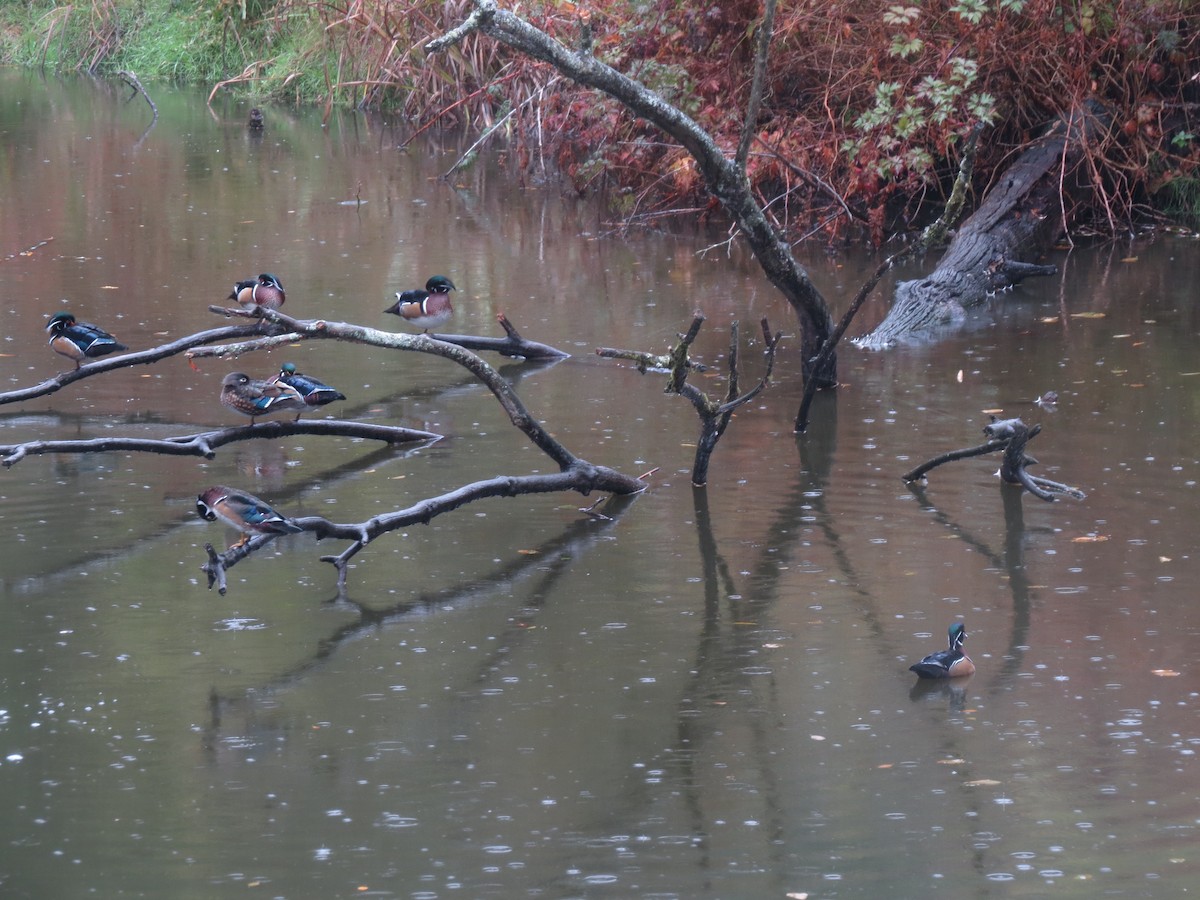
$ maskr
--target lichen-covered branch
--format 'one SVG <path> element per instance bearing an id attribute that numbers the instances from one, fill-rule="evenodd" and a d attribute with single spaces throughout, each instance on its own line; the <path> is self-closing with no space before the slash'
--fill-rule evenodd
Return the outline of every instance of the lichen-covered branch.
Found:
<path id="1" fill-rule="evenodd" d="M 1049 502 L 1056 499 L 1056 494 L 1065 494 L 1076 499 L 1086 499 L 1086 493 L 1068 485 L 1031 475 L 1027 470 L 1027 466 L 1036 464 L 1037 460 L 1025 453 L 1026 444 L 1042 430 L 1040 423 L 1030 428 L 1019 418 L 1000 420 L 994 418 L 983 430 L 989 441 L 976 447 L 947 452 L 925 462 L 902 476 L 903 480 L 910 484 L 919 480 L 930 470 L 945 463 L 998 451 L 1004 451 L 999 475 L 1005 484 L 1019 485 L 1041 499 Z"/>

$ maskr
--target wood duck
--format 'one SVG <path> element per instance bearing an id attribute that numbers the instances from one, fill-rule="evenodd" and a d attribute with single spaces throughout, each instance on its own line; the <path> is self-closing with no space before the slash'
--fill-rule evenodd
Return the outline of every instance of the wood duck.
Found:
<path id="1" fill-rule="evenodd" d="M 251 417 L 251 425 L 257 416 L 292 410 L 303 410 L 307 407 L 304 398 L 294 387 L 282 382 L 254 380 L 244 373 L 233 372 L 223 378 L 220 401 L 228 408 Z"/>
<path id="2" fill-rule="evenodd" d="M 227 299 L 236 301 L 244 307 L 251 308 L 257 305 L 265 308 L 278 309 L 284 305 L 285 299 L 285 293 L 282 284 L 275 275 L 268 273 L 262 273 L 256 279 L 237 282 Z"/>
<path id="3" fill-rule="evenodd" d="M 248 121 L 248 127 L 253 130 L 262 130 L 264 126 L 264 115 L 259 108 L 251 108 L 249 112 Z"/>
<path id="4" fill-rule="evenodd" d="M 909 668 L 920 677 L 929 679 L 954 678 L 970 675 L 975 672 L 975 665 L 963 651 L 962 646 L 967 636 L 964 625 L 960 623 L 953 623 L 948 630 L 948 648 L 931 654 Z"/>
<path id="5" fill-rule="evenodd" d="M 345 396 L 334 388 L 313 377 L 297 372 L 295 365 L 289 362 L 284 363 L 279 374 L 275 377 L 274 381 L 282 383 L 296 390 L 304 400 L 307 407 L 319 407 L 335 401 L 346 400 Z M 297 422 L 301 414 L 297 413 Z"/>
<path id="6" fill-rule="evenodd" d="M 253 536 L 258 534 L 275 535 L 298 533 L 304 530 L 276 511 L 262 500 L 252 495 L 224 486 L 219 485 L 210 488 L 198 495 L 196 505 L 198 514 L 207 521 L 220 520 L 243 533 L 243 537 L 228 549 L 232 549 L 242 546 Z"/>
<path id="7" fill-rule="evenodd" d="M 453 313 L 449 292 L 457 289 L 446 276 L 436 275 L 428 279 L 423 290 L 411 290 L 395 293 L 396 302 L 384 312 L 394 314 L 425 332 L 449 320 Z"/>
<path id="8" fill-rule="evenodd" d="M 56 352 L 73 360 L 77 370 L 84 359 L 95 358 L 114 352 L 123 351 L 129 348 L 116 340 L 112 335 L 95 325 L 77 322 L 75 316 L 68 312 L 59 312 L 54 315 L 45 327 L 50 334 L 49 346 Z"/>

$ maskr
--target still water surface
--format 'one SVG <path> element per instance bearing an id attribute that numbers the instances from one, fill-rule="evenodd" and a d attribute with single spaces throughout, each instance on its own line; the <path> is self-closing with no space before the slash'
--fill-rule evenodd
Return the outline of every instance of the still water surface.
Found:
<path id="1" fill-rule="evenodd" d="M 429 428 L 447 438 L 417 453 L 314 437 L 227 446 L 211 461 L 122 454 L 30 457 L 0 474 L 0 848 L 0 894 L 13 897 L 1094 897 L 1174 897 L 1199 890 L 1200 606 L 1195 601 L 1200 369 L 1196 348 L 1200 244 L 1182 237 L 1056 255 L 1062 275 L 1023 286 L 944 341 L 870 355 L 846 348 L 837 397 L 822 397 L 810 435 L 790 433 L 802 386 L 794 357 L 787 353 L 768 392 L 737 416 L 716 455 L 707 492 L 689 486 L 695 415 L 654 376 L 594 358 L 596 345 L 662 350 L 700 308 L 709 318 L 699 353 L 719 364 L 733 318 L 792 328 L 785 306 L 742 252 L 698 254 L 721 235 L 614 235 L 602 212 L 547 191 L 516 189 L 491 161 L 442 184 L 462 145 L 440 138 L 398 150 L 403 132 L 375 119 L 270 109 L 262 138 L 246 134 L 244 105 L 206 106 L 200 93 L 156 87 L 161 120 L 145 137 L 146 107 L 107 83 L 57 83 L 0 73 L 0 301 L 5 311 L 0 376 L 4 390 L 37 383 L 70 364 L 44 346 L 46 317 L 66 307 L 142 349 L 222 322 L 207 311 L 239 279 L 275 271 L 288 289 L 287 312 L 401 330 L 383 311 L 394 293 L 443 272 L 458 284 L 456 331 L 492 334 L 502 311 L 528 336 L 576 354 L 556 367 L 504 366 L 526 403 L 578 455 L 637 474 L 659 466 L 648 490 L 608 523 L 580 515 L 578 496 L 487 501 L 378 541 L 357 557 L 345 598 L 310 537 L 286 538 L 232 570 L 226 597 L 204 589 L 202 544 L 234 537 L 193 515 L 194 495 L 212 483 L 231 483 L 272 500 L 284 513 L 356 521 L 485 476 L 548 471 L 551 464 L 508 426 L 488 394 L 444 361 L 326 342 L 191 369 L 182 358 L 79 382 L 45 399 L 0 408 L 4 441 L 125 434 L 164 436 L 240 423 L 216 401 L 221 377 L 235 367 L 266 377 L 288 358 L 347 394 L 328 414 Z M 990 409 L 1045 426 L 1029 448 L 1046 476 L 1082 487 L 1088 499 L 1050 504 L 1002 492 L 990 458 L 935 469 L 923 490 L 908 490 L 899 475 L 938 452 L 978 444 Z M 924 690 L 906 666 L 941 645 L 951 621 L 965 620 L 977 675 Z M 873 260 L 803 252 L 817 285 L 840 308 Z M 1062 398 L 1053 412 L 1027 402 L 1050 389 Z"/>

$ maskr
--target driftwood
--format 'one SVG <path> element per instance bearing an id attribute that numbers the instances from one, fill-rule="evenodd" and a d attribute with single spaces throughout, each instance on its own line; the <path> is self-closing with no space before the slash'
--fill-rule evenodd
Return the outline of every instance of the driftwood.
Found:
<path id="1" fill-rule="evenodd" d="M 1026 444 L 1042 430 L 1040 424 L 1029 427 L 1019 418 L 1000 420 L 994 418 L 983 430 L 989 441 L 976 447 L 951 451 L 929 460 L 902 476 L 903 481 L 911 484 L 923 478 L 927 472 L 944 463 L 1000 451 L 1004 453 L 999 474 L 1003 483 L 1018 485 L 1043 500 L 1050 502 L 1056 499 L 1056 494 L 1065 494 L 1076 499 L 1086 499 L 1086 494 L 1078 488 L 1028 474 L 1026 467 L 1038 461 L 1025 453 Z"/>
<path id="2" fill-rule="evenodd" d="M 772 334 L 766 318 L 760 322 L 764 344 L 765 371 L 756 386 L 739 396 L 739 324 L 736 320 L 731 325 L 730 348 L 728 358 L 728 384 L 725 400 L 714 400 L 686 380 L 691 371 L 705 368 L 689 360 L 689 350 L 706 318 L 697 312 L 688 330 L 668 355 L 663 356 L 626 350 L 599 348 L 595 351 L 600 357 L 633 360 L 643 375 L 650 368 L 669 371 L 669 380 L 663 392 L 679 394 L 691 402 L 702 422 L 691 477 L 693 487 L 706 486 L 710 459 L 735 410 L 748 402 L 764 390 L 769 382 L 781 333 Z"/>
<path id="3" fill-rule="evenodd" d="M 893 304 L 884 320 L 868 335 L 855 338 L 853 342 L 864 349 L 885 349 L 907 338 L 924 336 L 963 320 L 966 309 L 983 304 L 993 293 L 1013 287 L 1026 277 L 1055 274 L 1056 267 L 1034 263 L 1066 230 L 1074 213 L 1075 201 L 1090 190 L 1090 183 L 1077 172 L 1086 147 L 1109 123 L 1099 105 L 1087 104 L 1068 119 L 1056 122 L 1046 134 L 1026 149 L 993 188 L 977 211 L 964 222 L 935 271 L 925 278 L 898 284 Z"/>

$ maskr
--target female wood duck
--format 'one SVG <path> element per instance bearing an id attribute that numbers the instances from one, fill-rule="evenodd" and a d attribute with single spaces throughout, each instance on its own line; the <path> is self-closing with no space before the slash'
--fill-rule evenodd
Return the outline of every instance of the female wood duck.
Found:
<path id="1" fill-rule="evenodd" d="M 276 535 L 298 533 L 304 530 L 255 496 L 224 486 L 217 485 L 208 489 L 198 495 L 196 505 L 198 514 L 207 521 L 220 520 L 243 533 L 243 537 L 228 549 L 233 549 L 244 544 L 255 534 Z"/>
<path id="2" fill-rule="evenodd" d="M 251 308 L 257 305 L 265 308 L 278 309 L 284 305 L 285 299 L 285 293 L 282 284 L 275 275 L 268 273 L 262 273 L 256 279 L 237 282 L 227 299 L 236 301 L 244 307 Z"/>
<path id="3" fill-rule="evenodd" d="M 968 656 L 963 653 L 962 646 L 967 636 L 964 625 L 960 623 L 953 623 L 948 630 L 948 648 L 931 654 L 909 668 L 921 678 L 955 678 L 969 675 L 975 672 L 975 666 Z"/>
<path id="4" fill-rule="evenodd" d="M 116 340 L 112 335 L 95 325 L 77 322 L 75 316 L 68 312 L 59 312 L 53 316 L 45 327 L 50 334 L 49 346 L 56 352 L 73 360 L 77 370 L 84 359 L 95 358 L 114 352 L 123 351 L 129 348 Z"/>
<path id="5" fill-rule="evenodd" d="M 227 408 L 250 416 L 252 426 L 257 416 L 292 410 L 303 410 L 307 407 L 304 398 L 295 388 L 282 382 L 254 380 L 244 373 L 234 372 L 223 378 L 220 400 Z"/>
<path id="6" fill-rule="evenodd" d="M 431 328 L 435 327 L 449 320 L 453 313 L 449 292 L 457 289 L 446 276 L 436 275 L 428 279 L 423 290 L 412 290 L 395 293 L 396 302 L 384 311 L 399 316 L 407 322 L 427 332 Z"/>
<path id="7" fill-rule="evenodd" d="M 275 377 L 274 381 L 285 384 L 295 389 L 303 398 L 308 407 L 319 407 L 337 401 L 346 399 L 342 393 L 313 377 L 297 372 L 295 365 L 289 362 L 284 363 L 279 374 Z M 297 420 L 301 417 L 298 413 Z"/>

